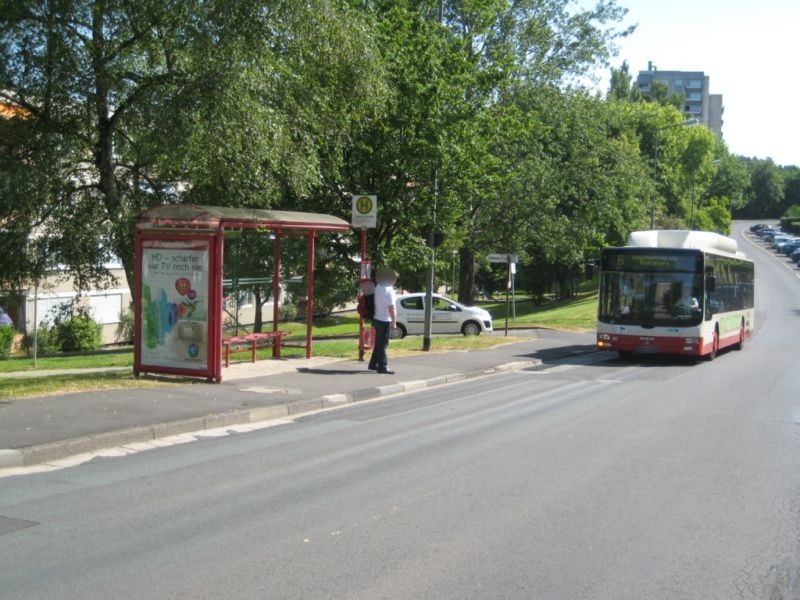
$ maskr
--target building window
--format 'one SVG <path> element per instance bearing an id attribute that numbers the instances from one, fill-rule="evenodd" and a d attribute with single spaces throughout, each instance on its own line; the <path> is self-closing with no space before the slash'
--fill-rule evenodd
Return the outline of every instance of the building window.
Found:
<path id="1" fill-rule="evenodd" d="M 94 320 L 101 324 L 110 324 L 119 323 L 122 310 L 122 294 L 109 294 L 105 295 L 89 296 L 90 307 Z"/>

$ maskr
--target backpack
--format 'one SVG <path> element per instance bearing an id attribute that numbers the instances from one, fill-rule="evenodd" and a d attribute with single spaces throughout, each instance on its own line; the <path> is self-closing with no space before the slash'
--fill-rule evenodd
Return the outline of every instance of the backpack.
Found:
<path id="1" fill-rule="evenodd" d="M 374 294 L 360 294 L 358 298 L 358 312 L 361 317 L 366 320 L 373 320 L 375 312 L 375 303 Z"/>

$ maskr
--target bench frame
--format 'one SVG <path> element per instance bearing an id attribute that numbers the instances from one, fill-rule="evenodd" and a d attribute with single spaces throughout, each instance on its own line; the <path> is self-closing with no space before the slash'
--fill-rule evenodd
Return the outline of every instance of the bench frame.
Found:
<path id="1" fill-rule="evenodd" d="M 282 339 L 290 333 L 286 331 L 271 331 L 273 332 L 253 333 L 240 336 L 234 336 L 222 339 L 222 344 L 225 356 L 225 367 L 230 367 L 230 356 L 232 352 L 238 352 L 251 351 L 251 362 L 255 363 L 257 348 L 262 347 L 273 346 L 273 358 L 280 358 L 281 352 Z"/>

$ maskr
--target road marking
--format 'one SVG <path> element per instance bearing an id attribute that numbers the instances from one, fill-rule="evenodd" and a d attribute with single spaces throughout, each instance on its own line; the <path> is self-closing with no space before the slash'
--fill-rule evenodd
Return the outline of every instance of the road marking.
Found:
<path id="1" fill-rule="evenodd" d="M 132 443 L 121 446 L 102 449 L 95 452 L 79 454 L 37 465 L 0 469 L 0 478 L 46 472 L 79 466 L 96 458 L 112 458 L 125 456 L 159 448 L 174 446 L 197 441 L 206 438 L 224 437 L 236 433 L 245 433 L 292 423 L 294 419 L 283 419 L 239 424 L 187 433 L 156 439 L 148 442 Z"/>
<path id="2" fill-rule="evenodd" d="M 527 373 L 544 374 L 548 374 L 562 372 L 571 370 L 583 365 L 569 364 L 564 365 L 560 365 L 543 369 L 539 369 L 535 370 L 525 371 Z"/>

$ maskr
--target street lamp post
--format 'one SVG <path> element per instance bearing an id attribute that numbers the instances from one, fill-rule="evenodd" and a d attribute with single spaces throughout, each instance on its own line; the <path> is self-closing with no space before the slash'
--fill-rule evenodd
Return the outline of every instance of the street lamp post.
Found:
<path id="1" fill-rule="evenodd" d="M 458 253 L 458 250 L 453 250 L 451 256 L 451 264 L 452 268 L 451 279 L 451 295 L 455 295 L 456 268 L 456 257 Z"/>
<path id="2" fill-rule="evenodd" d="M 654 165 L 653 169 L 654 193 L 657 193 L 658 167 L 659 132 L 666 129 L 683 126 L 692 126 L 698 124 L 699 122 L 697 118 L 692 118 L 681 122 L 656 128 L 655 132 L 654 151 Z M 651 203 L 650 212 L 650 229 L 654 230 L 655 202 L 655 197 Z"/>

